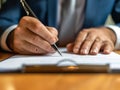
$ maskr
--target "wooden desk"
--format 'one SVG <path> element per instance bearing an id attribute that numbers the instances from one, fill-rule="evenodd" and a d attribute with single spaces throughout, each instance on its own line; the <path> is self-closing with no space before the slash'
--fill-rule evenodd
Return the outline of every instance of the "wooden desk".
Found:
<path id="1" fill-rule="evenodd" d="M 0 77 L 0 90 L 120 90 L 120 75 L 115 74 L 1 74 Z"/>
<path id="2" fill-rule="evenodd" d="M 0 74 L 0 90 L 120 90 L 120 74 L 9 74 L 11 73 L 7 74 L 8 73 L 4 74 Z M 8 56 L 4 54 L 5 55 L 1 58 Z M 9 57 L 11 55 L 9 54 L 8 54 Z"/>

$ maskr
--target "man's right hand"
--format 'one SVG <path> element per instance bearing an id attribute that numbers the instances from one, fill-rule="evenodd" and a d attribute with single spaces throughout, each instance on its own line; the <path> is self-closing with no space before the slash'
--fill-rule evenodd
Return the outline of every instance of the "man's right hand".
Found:
<path id="1" fill-rule="evenodd" d="M 22 18 L 19 23 L 17 28 L 11 32 L 9 36 L 8 37 L 8 43 L 9 41 L 8 45 L 15 53 L 24 54 L 43 54 L 52 53 L 56 51 L 50 46 L 53 44 L 58 41 L 57 34 L 58 36 L 58 33 L 56 29 L 52 27 L 48 27 L 43 25 L 38 19 L 32 17 L 26 16 Z"/>

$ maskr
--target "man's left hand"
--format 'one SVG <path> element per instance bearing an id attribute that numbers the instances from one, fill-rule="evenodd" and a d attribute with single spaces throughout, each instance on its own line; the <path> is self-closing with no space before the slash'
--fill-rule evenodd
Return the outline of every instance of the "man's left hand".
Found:
<path id="1" fill-rule="evenodd" d="M 95 55 L 99 53 L 100 51 L 105 54 L 109 54 L 110 52 L 114 50 L 116 39 L 115 33 L 111 30 L 105 27 L 101 27 L 97 28 L 93 28 L 85 29 L 81 31 L 80 31 L 76 39 L 73 43 L 69 43 L 67 46 L 67 50 L 70 52 L 72 52 L 78 54 L 86 55 L 88 54 Z"/>

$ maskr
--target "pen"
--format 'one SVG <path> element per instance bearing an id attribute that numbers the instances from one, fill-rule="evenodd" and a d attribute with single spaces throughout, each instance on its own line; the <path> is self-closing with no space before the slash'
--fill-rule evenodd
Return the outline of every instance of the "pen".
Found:
<path id="1" fill-rule="evenodd" d="M 21 3 L 23 8 L 24 8 L 25 11 L 28 16 L 30 16 L 34 17 L 38 19 L 37 17 L 30 7 L 25 0 L 20 0 Z M 50 45 L 62 56 L 62 53 L 61 53 L 56 45 L 57 44 L 52 44 L 54 45 Z"/>

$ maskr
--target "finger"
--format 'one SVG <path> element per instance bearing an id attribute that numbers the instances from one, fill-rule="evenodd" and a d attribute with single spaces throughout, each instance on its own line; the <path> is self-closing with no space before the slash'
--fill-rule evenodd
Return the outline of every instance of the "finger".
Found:
<path id="1" fill-rule="evenodd" d="M 74 44 L 73 43 L 69 43 L 66 48 L 67 48 L 68 53 L 69 52 L 73 52 L 73 48 Z"/>
<path id="2" fill-rule="evenodd" d="M 29 43 L 25 41 L 19 42 L 19 41 L 15 43 L 20 46 L 16 47 L 14 44 L 14 49 L 12 50 L 16 53 L 21 54 L 28 54 L 26 55 L 33 54 L 45 54 L 49 53 L 44 50 Z"/>
<path id="3" fill-rule="evenodd" d="M 94 42 L 90 51 L 91 56 L 92 55 L 94 55 L 98 54 L 101 48 L 102 44 L 102 40 L 99 39 L 101 38 L 96 38 Z"/>
<path id="4" fill-rule="evenodd" d="M 58 41 L 58 37 L 56 36 L 58 36 L 58 32 L 56 28 L 52 27 L 50 27 L 46 26 L 46 27 L 51 33 L 55 38 L 57 42 Z"/>
<path id="5" fill-rule="evenodd" d="M 30 43 L 25 41 L 24 43 L 24 47 L 21 49 L 23 50 L 22 54 L 47 54 L 48 52 L 42 49 L 41 48 L 34 45 Z"/>
<path id="6" fill-rule="evenodd" d="M 88 34 L 82 45 L 80 50 L 80 54 L 84 54 L 82 55 L 86 54 L 85 55 L 89 53 L 90 49 L 91 48 L 93 43 L 94 43 L 96 36 L 97 35 L 93 35 L 96 33 L 92 33 L 92 32 Z"/>
<path id="7" fill-rule="evenodd" d="M 104 41 L 102 48 L 103 47 L 102 49 L 104 50 L 102 50 L 104 54 L 109 54 L 114 48 L 114 46 L 112 45 L 113 44 L 107 41 Z"/>
<path id="8" fill-rule="evenodd" d="M 57 36 L 58 34 L 58 32 L 56 28 L 52 27 L 50 27 L 46 26 L 46 27 L 52 34 L 53 35 Z"/>
<path id="9" fill-rule="evenodd" d="M 24 16 L 20 22 L 20 26 L 21 25 L 27 28 L 33 32 L 37 34 L 47 41 L 52 44 L 54 44 L 56 40 L 55 39 L 52 35 L 42 23 L 38 20 L 36 18 L 25 16 L 25 18 Z"/>
<path id="10" fill-rule="evenodd" d="M 77 38 L 74 43 L 73 51 L 74 53 L 78 53 L 81 46 L 81 45 L 85 39 L 88 33 L 86 31 L 82 31 L 78 34 Z"/>
<path id="11" fill-rule="evenodd" d="M 23 37 L 25 41 L 33 45 L 42 49 L 47 52 L 54 52 L 54 50 L 49 43 L 36 34 L 28 30 L 25 31 L 27 32 L 25 36 L 26 37 Z"/>

